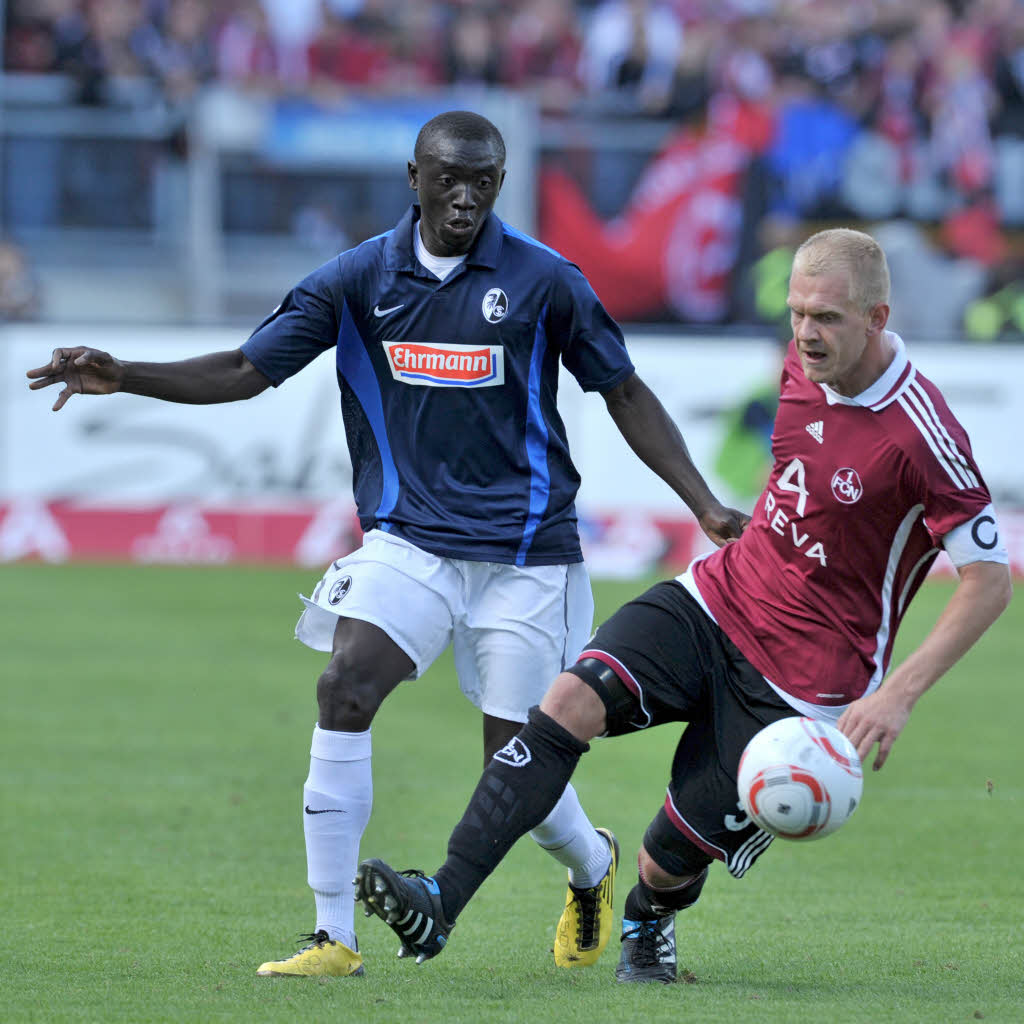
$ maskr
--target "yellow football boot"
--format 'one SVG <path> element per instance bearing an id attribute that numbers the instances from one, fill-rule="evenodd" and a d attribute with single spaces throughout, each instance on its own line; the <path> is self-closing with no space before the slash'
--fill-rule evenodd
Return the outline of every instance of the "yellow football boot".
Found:
<path id="1" fill-rule="evenodd" d="M 258 976 L 269 977 L 335 977 L 358 976 L 364 973 L 362 955 L 340 942 L 330 940 L 326 931 L 322 930 L 303 938 L 310 943 L 287 958 L 263 963 L 256 972 Z"/>
<path id="2" fill-rule="evenodd" d="M 614 884 L 619 856 L 619 845 L 614 835 L 608 829 L 596 829 L 610 845 L 611 857 L 609 869 L 599 883 L 594 887 L 579 889 L 569 884 L 564 909 L 556 930 L 554 956 L 556 965 L 562 967 L 588 966 L 596 962 L 607 945 L 612 931 Z"/>

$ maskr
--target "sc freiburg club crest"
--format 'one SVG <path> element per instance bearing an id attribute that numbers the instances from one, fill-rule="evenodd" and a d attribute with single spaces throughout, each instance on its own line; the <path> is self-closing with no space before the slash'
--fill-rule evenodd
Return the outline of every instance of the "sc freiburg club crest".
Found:
<path id="1" fill-rule="evenodd" d="M 328 595 L 328 600 L 331 605 L 335 605 L 341 602 L 351 588 L 352 584 L 352 577 L 347 575 L 336 581 L 332 586 Z"/>
<path id="2" fill-rule="evenodd" d="M 499 288 L 492 288 L 485 294 L 482 304 L 482 312 L 484 317 L 488 322 L 496 324 L 504 318 L 508 310 L 508 300 L 506 294 Z"/>

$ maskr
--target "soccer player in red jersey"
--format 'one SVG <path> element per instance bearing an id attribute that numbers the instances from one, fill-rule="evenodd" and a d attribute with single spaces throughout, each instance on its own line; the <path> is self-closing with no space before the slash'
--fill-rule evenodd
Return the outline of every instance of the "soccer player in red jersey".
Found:
<path id="1" fill-rule="evenodd" d="M 815 233 L 794 257 L 788 298 L 794 335 L 784 364 L 770 478 L 743 536 L 697 561 L 678 579 L 657 584 L 604 622 L 574 666 L 558 676 L 517 736 L 493 757 L 449 843 L 447 860 L 432 877 L 402 877 L 380 860 L 363 861 L 357 874 L 357 895 L 423 960 L 439 953 L 460 911 L 519 836 L 548 813 L 594 736 L 623 734 L 668 721 L 687 722 L 671 767 L 667 798 L 646 832 L 639 856 L 639 880 L 625 901 L 619 981 L 675 981 L 674 914 L 698 900 L 711 861 L 720 859 L 735 878 L 743 875 L 773 839 L 749 820 L 737 804 L 736 771 L 744 746 L 757 731 L 780 718 L 800 714 L 838 724 L 865 760 L 877 744 L 873 768 L 881 769 L 918 699 L 972 646 L 1003 611 L 1012 595 L 1008 559 L 989 494 L 965 434 L 936 387 L 912 366 L 902 340 L 888 329 L 889 276 L 885 256 L 871 236 L 845 228 Z M 902 615 L 941 548 L 947 552 L 960 577 L 954 593 L 925 640 L 883 682 Z"/>

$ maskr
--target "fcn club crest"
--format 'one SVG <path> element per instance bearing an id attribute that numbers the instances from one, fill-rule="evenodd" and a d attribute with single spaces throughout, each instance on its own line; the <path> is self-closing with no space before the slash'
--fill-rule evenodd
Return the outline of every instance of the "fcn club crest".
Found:
<path id="1" fill-rule="evenodd" d="M 863 492 L 862 484 L 858 474 L 854 469 L 846 467 L 836 471 L 831 482 L 832 491 L 837 500 L 845 504 L 853 504 L 859 500 Z"/>

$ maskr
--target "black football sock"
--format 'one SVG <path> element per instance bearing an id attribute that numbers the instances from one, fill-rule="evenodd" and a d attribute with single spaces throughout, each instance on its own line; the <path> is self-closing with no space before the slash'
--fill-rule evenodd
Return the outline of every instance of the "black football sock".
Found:
<path id="1" fill-rule="evenodd" d="M 623 914 L 624 920 L 635 921 L 655 920 L 691 906 L 696 902 L 700 895 L 707 877 L 708 872 L 706 867 L 698 876 L 680 886 L 668 889 L 656 889 L 648 885 L 641 875 L 626 899 Z"/>
<path id="2" fill-rule="evenodd" d="M 571 776 L 581 755 L 589 748 L 537 707 L 532 707 L 523 728 L 504 748 L 496 753 L 485 769 L 462 818 L 450 837 L 447 860 L 434 875 L 440 889 L 442 904 L 448 922 L 452 923 L 482 883 L 493 871 L 518 839 L 543 821 L 555 806 Z"/>

